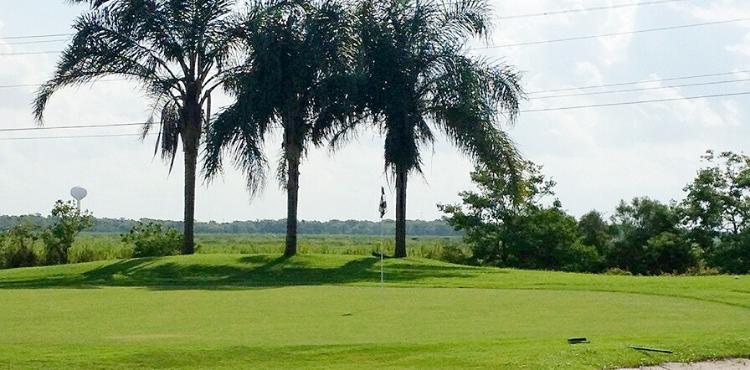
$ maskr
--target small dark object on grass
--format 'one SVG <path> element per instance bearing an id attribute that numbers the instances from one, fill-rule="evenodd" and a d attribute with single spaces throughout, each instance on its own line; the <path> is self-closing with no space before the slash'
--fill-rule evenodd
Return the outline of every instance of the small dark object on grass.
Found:
<path id="1" fill-rule="evenodd" d="M 569 344 L 574 344 L 589 343 L 591 342 L 586 339 L 588 338 L 582 337 L 576 337 L 574 338 L 568 338 L 568 340 L 567 340 Z"/>
<path id="2" fill-rule="evenodd" d="M 385 254 L 378 252 L 372 252 L 372 254 L 374 257 L 387 259 L 394 258 L 391 256 L 389 256 Z"/>
<path id="3" fill-rule="evenodd" d="M 670 354 L 674 353 L 674 352 L 670 350 L 660 349 L 651 348 L 635 346 L 629 346 L 628 348 L 634 349 L 636 350 L 653 352 L 666 353 Z"/>
<path id="4" fill-rule="evenodd" d="M 343 313 L 342 316 L 352 316 L 352 313 L 350 312 L 345 312 L 347 313 Z"/>

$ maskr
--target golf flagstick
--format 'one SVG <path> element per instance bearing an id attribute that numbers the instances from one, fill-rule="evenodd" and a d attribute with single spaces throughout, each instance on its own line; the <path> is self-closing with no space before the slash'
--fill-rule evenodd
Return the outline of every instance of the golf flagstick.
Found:
<path id="1" fill-rule="evenodd" d="M 380 265 L 381 271 L 380 270 L 381 285 L 381 289 L 384 284 L 384 232 L 383 218 L 387 211 L 387 203 L 385 197 L 384 187 L 381 186 L 381 195 L 379 207 L 381 232 L 380 247 Z"/>

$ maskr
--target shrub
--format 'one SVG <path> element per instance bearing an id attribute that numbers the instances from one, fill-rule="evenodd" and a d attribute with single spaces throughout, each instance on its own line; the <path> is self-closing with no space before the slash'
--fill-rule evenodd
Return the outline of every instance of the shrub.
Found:
<path id="1" fill-rule="evenodd" d="M 6 251 L 2 257 L 4 261 L 4 267 L 7 268 L 30 267 L 38 265 L 40 260 L 39 256 L 31 249 L 24 247 L 20 247 L 13 250 Z"/>
<path id="2" fill-rule="evenodd" d="M 722 272 L 718 269 L 706 266 L 705 263 L 702 263 L 698 266 L 689 268 L 685 273 L 685 275 L 694 276 L 713 276 L 718 275 Z"/>
<path id="3" fill-rule="evenodd" d="M 163 224 L 151 222 L 146 224 L 140 222 L 131 229 L 129 233 L 121 235 L 122 241 L 134 245 L 132 256 L 136 258 L 143 257 L 151 257 L 175 255 L 179 253 L 183 240 L 183 235 L 173 228 L 165 228 Z"/>
<path id="4" fill-rule="evenodd" d="M 5 268 L 28 267 L 38 265 L 41 260 L 34 250 L 34 245 L 39 238 L 39 234 L 38 227 L 31 221 L 27 219 L 22 219 L 15 225 L 8 230 L 0 234 L 0 267 Z"/>
<path id="5" fill-rule="evenodd" d="M 471 255 L 471 251 L 467 251 L 464 247 L 463 249 L 460 245 L 454 244 L 445 244 L 442 248 L 439 259 L 446 262 L 458 264 L 470 264 Z"/>
<path id="6" fill-rule="evenodd" d="M 87 211 L 82 213 L 75 205 L 73 201 L 64 202 L 58 199 L 51 213 L 52 217 L 57 219 L 56 223 L 43 231 L 42 236 L 45 247 L 45 254 L 46 263 L 51 265 L 68 263 L 68 251 L 72 246 L 76 235 L 86 228 L 92 227 L 93 216 Z"/>
<path id="7" fill-rule="evenodd" d="M 630 276 L 634 275 L 629 271 L 615 267 L 614 268 L 610 268 L 604 271 L 602 274 L 606 275 L 623 276 Z"/>

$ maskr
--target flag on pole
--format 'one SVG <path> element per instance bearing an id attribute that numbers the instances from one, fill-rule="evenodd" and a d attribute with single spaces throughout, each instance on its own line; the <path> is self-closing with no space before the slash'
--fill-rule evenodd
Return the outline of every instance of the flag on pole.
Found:
<path id="1" fill-rule="evenodd" d="M 387 202 L 386 202 L 384 189 L 381 185 L 381 195 L 379 207 L 380 216 L 381 220 L 387 212 Z"/>

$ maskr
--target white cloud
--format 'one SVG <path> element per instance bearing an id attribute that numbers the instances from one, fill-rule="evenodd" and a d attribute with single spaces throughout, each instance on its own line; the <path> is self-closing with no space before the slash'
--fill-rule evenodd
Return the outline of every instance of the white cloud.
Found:
<path id="1" fill-rule="evenodd" d="M 705 98 L 688 100 L 683 98 L 687 97 L 681 93 L 679 88 L 671 87 L 654 90 L 648 90 L 641 95 L 641 100 L 645 101 L 652 100 L 658 100 L 675 99 L 673 101 L 660 102 L 648 105 L 647 110 L 651 106 L 664 112 L 674 118 L 678 123 L 695 126 L 714 127 L 721 126 L 725 124 L 723 117 L 712 108 L 709 100 Z M 642 87 L 663 87 L 663 84 L 658 80 L 638 85 Z"/>
<path id="2" fill-rule="evenodd" d="M 597 65 L 590 61 L 582 61 L 577 63 L 576 64 L 576 73 L 582 77 L 585 84 L 594 86 L 595 85 L 601 85 L 605 84 L 605 78 L 601 71 Z"/>
<path id="3" fill-rule="evenodd" d="M 721 102 L 724 112 L 723 117 L 725 124 L 737 127 L 741 126 L 744 120 L 744 116 L 742 107 L 737 101 L 733 100 L 727 100 Z"/>
<path id="4" fill-rule="evenodd" d="M 745 35 L 743 42 L 739 44 L 730 45 L 725 48 L 729 51 L 741 54 L 750 59 L 750 32 Z"/>
<path id="5" fill-rule="evenodd" d="M 601 27 L 600 30 L 602 34 L 622 33 L 618 35 L 601 37 L 599 41 L 603 49 L 603 58 L 606 64 L 614 64 L 624 62 L 628 60 L 628 49 L 634 36 L 631 32 L 635 30 L 636 20 L 638 12 L 638 7 L 633 7 L 629 8 L 622 8 L 609 11 L 607 19 Z M 614 1 L 609 0 L 608 5 L 614 5 Z"/>
<path id="6" fill-rule="evenodd" d="M 678 8 L 688 11 L 697 20 L 708 22 L 718 22 L 750 18 L 750 9 L 745 0 L 721 0 L 713 1 L 707 5 L 680 4 Z M 726 49 L 731 52 L 740 54 L 746 57 L 746 63 L 750 65 L 750 22 L 746 21 L 727 23 L 726 27 L 738 28 L 746 33 L 743 40 L 739 43 L 726 45 Z"/>
<path id="7" fill-rule="evenodd" d="M 747 7 L 747 3 L 743 0 L 715 0 L 707 4 L 676 3 L 672 6 L 677 9 L 690 12 L 691 15 L 697 19 L 705 21 L 722 21 L 738 19 L 750 17 L 750 8 Z"/>

